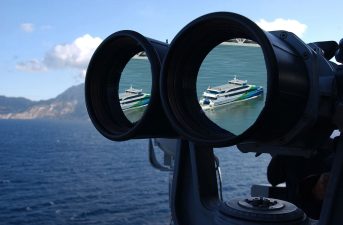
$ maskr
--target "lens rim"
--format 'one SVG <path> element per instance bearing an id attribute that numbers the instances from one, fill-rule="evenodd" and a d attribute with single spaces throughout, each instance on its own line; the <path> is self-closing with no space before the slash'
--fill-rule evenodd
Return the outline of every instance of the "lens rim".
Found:
<path id="1" fill-rule="evenodd" d="M 277 81 L 278 69 L 276 57 L 271 43 L 263 30 L 258 27 L 254 22 L 241 15 L 229 12 L 215 12 L 199 17 L 184 27 L 177 35 L 170 44 L 170 48 L 164 62 L 161 73 L 161 81 L 160 86 L 162 102 L 166 113 L 174 128 L 180 135 L 194 142 L 218 147 L 236 144 L 253 133 L 264 118 L 270 114 L 270 106 L 273 99 L 273 95 L 277 90 Z M 196 77 L 202 61 L 211 50 L 216 46 L 226 40 L 241 37 L 253 40 L 260 45 L 264 56 L 267 74 L 267 91 L 265 105 L 254 123 L 238 136 L 221 128 L 206 117 L 200 107 L 196 97 Z"/>
<path id="2" fill-rule="evenodd" d="M 85 82 L 85 97 L 87 110 L 91 120 L 98 131 L 108 139 L 117 141 L 126 140 L 133 138 L 138 138 L 137 134 L 142 128 L 142 123 L 153 108 L 154 102 L 159 101 L 159 77 L 161 66 L 161 60 L 150 40 L 139 33 L 131 30 L 123 30 L 114 33 L 105 39 L 99 46 L 94 53 L 91 59 L 87 70 Z M 145 51 L 150 64 L 151 72 L 151 91 L 150 100 L 142 116 L 138 121 L 131 123 L 126 117 L 121 109 L 118 95 L 119 85 L 121 74 L 126 65 L 131 58 L 141 51 Z"/>

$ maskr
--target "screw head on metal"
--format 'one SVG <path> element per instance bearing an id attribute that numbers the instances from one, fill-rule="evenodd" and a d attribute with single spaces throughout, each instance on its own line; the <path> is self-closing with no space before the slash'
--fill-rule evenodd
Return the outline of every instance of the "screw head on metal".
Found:
<path id="1" fill-rule="evenodd" d="M 282 33 L 281 31 L 280 38 L 282 39 L 286 39 L 288 35 L 287 34 L 287 33 L 283 31 Z"/>

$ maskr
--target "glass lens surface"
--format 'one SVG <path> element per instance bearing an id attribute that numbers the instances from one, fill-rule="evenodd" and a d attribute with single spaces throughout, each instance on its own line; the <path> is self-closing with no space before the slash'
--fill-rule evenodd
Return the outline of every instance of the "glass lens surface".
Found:
<path id="1" fill-rule="evenodd" d="M 121 75 L 119 86 L 119 97 L 120 105 L 125 115 L 129 121 L 133 123 L 138 121 L 142 116 L 150 100 L 151 88 L 152 80 L 150 63 L 145 53 L 146 52 L 141 52 L 132 57 L 131 59 L 127 64 L 124 69 Z"/>
<path id="2" fill-rule="evenodd" d="M 213 122 L 222 128 L 237 135 L 241 134 L 254 123 L 264 107 L 267 87 L 267 72 L 263 53 L 259 44 L 250 40 L 241 38 L 237 38 L 226 41 L 220 44 L 210 51 L 202 63 L 198 73 L 197 82 L 197 94 L 199 103 L 206 116 Z"/>

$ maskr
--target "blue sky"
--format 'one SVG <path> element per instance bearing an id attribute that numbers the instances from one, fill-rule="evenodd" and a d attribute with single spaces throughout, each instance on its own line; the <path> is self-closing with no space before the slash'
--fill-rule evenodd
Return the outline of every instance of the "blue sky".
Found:
<path id="1" fill-rule="evenodd" d="M 329 40 L 339 41 L 343 36 L 342 10 L 343 0 L 327 1 L 308 0 L 300 1 L 261 0 L 249 1 L 227 0 L 177 0 L 171 1 L 149 0 L 94 0 L 90 1 L 82 0 L 61 0 L 57 1 L 35 0 L 26 1 L 18 0 L 1 0 L 0 5 L 0 27 L 1 31 L 0 40 L 1 45 L 0 56 L 0 95 L 15 97 L 24 97 L 34 100 L 46 99 L 54 97 L 69 87 L 83 82 L 85 72 L 89 59 L 97 45 L 110 34 L 123 29 L 130 29 L 141 33 L 146 36 L 163 41 L 167 39 L 172 40 L 179 30 L 192 20 L 207 13 L 218 11 L 229 11 L 241 14 L 256 22 L 265 30 L 284 29 L 295 32 L 306 42 Z"/>

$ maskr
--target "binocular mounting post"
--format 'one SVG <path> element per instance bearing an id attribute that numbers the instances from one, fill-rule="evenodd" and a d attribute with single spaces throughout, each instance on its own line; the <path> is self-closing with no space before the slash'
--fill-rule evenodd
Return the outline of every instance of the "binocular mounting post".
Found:
<path id="1" fill-rule="evenodd" d="M 323 225 L 338 224 L 342 223 L 342 215 L 341 213 L 343 209 L 343 138 L 342 133 L 343 129 L 343 67 L 341 64 L 336 76 L 336 80 L 338 96 L 338 103 L 336 104 L 335 111 L 333 117 L 333 121 L 337 126 L 342 134 L 337 138 L 338 139 L 335 143 L 334 155 L 335 153 L 334 162 L 330 174 L 330 178 L 328 186 L 326 192 L 326 196 L 323 203 L 321 214 L 321 220 L 319 221 L 319 225 Z M 343 56 L 342 47 L 343 49 L 343 38 L 340 42 L 340 50 L 335 57 L 341 60 L 339 61 L 342 62 Z"/>
<path id="2" fill-rule="evenodd" d="M 224 202 L 220 201 L 218 193 L 215 165 L 215 158 L 212 147 L 204 146 L 200 146 L 184 140 L 180 140 L 176 151 L 174 176 L 171 194 L 171 209 L 173 220 L 175 225 L 235 225 L 264 225 L 271 224 L 294 225 L 308 225 L 313 223 L 314 221 L 307 217 L 303 211 L 291 203 L 277 199 L 263 198 L 251 198 L 235 199 Z"/>

